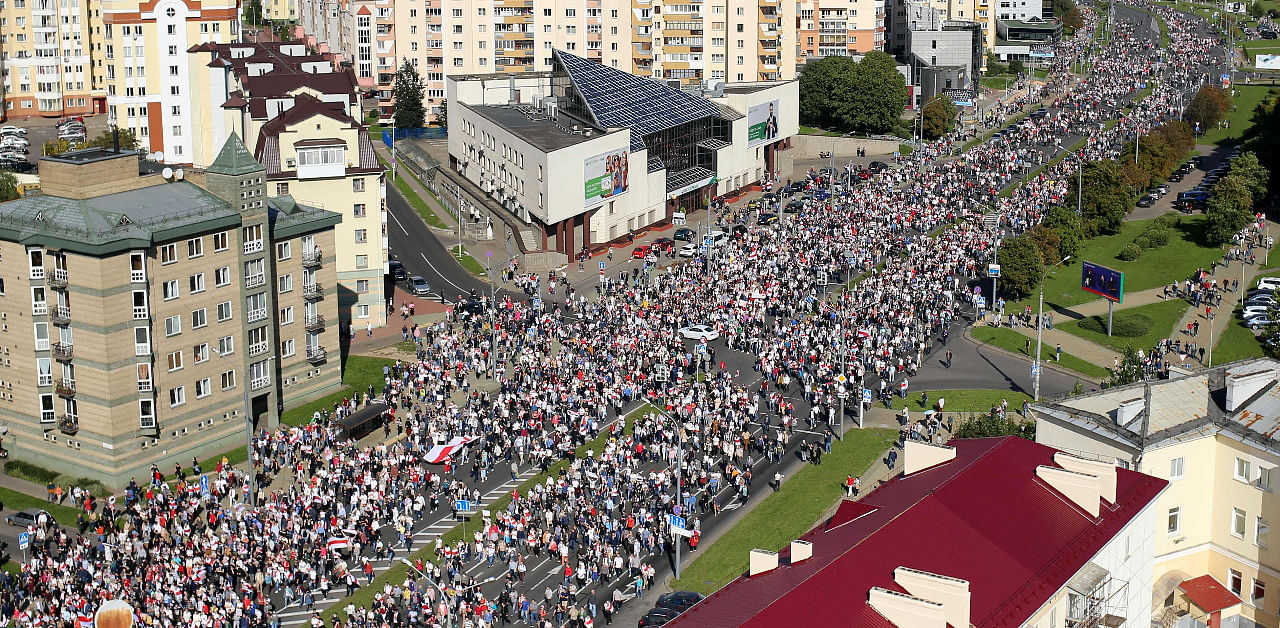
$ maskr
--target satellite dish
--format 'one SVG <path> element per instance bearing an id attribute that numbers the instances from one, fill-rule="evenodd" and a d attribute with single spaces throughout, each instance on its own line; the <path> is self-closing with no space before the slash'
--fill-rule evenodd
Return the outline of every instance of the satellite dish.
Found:
<path id="1" fill-rule="evenodd" d="M 178 168 L 175 172 L 175 178 L 178 180 L 183 180 L 184 176 L 184 171 L 182 168 Z"/>
<path id="2" fill-rule="evenodd" d="M 163 161 L 164 157 L 164 153 L 161 151 L 156 151 L 154 154 L 154 160 L 158 162 Z"/>
<path id="3" fill-rule="evenodd" d="M 172 168 L 165 166 L 162 171 L 162 176 L 167 180 L 172 180 L 174 172 Z"/>

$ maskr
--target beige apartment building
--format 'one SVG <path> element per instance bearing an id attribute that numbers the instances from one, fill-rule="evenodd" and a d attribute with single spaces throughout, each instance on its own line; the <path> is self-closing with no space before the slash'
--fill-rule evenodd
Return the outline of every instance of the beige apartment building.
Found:
<path id="1" fill-rule="evenodd" d="M 797 62 L 802 63 L 830 56 L 848 56 L 884 49 L 886 30 L 886 0 L 809 0 L 798 3 L 799 20 L 797 34 Z"/>
<path id="2" fill-rule="evenodd" d="M 1280 541 L 1272 540 L 1269 529 L 1280 519 L 1280 501 L 1276 495 L 1275 467 L 1280 466 L 1280 447 L 1275 438 L 1280 422 L 1280 361 L 1254 358 L 1163 381 L 1134 384 L 1059 401 L 1034 404 L 1038 442 L 1169 480 L 1169 486 L 1156 505 L 1159 522 L 1155 534 L 1153 621 L 1165 627 L 1192 620 L 1230 628 L 1280 627 Z"/>
<path id="3" fill-rule="evenodd" d="M 216 161 L 197 179 L 165 178 L 155 163 L 140 160 L 136 153 L 91 149 L 40 160 L 43 194 L 0 204 L 0 419 L 9 429 L 4 443 L 13 457 L 119 487 L 157 462 L 163 468 L 244 445 L 247 425 L 265 429 L 278 424 L 278 408 L 340 387 L 339 336 L 331 321 L 337 317 L 334 228 L 341 216 L 282 197 L 268 199 L 266 171 L 233 135 Z"/>
<path id="4" fill-rule="evenodd" d="M 361 91 L 378 93 L 383 99 L 389 101 L 397 65 L 397 52 L 395 30 L 394 0 L 339 0 L 327 2 L 306 2 L 295 9 L 298 0 L 288 0 L 288 11 L 301 10 L 296 16 L 278 19 L 296 23 L 295 36 L 320 53 L 330 55 L 334 63 L 353 70 Z M 408 44 L 417 50 L 417 42 Z"/>
<path id="5" fill-rule="evenodd" d="M 6 119 L 38 116 L 51 117 L 104 112 L 106 105 L 106 89 L 95 48 L 101 43 L 103 28 L 99 3 L 86 0 L 0 0 L 0 67 L 3 73 L 3 111 L 0 116 Z"/>

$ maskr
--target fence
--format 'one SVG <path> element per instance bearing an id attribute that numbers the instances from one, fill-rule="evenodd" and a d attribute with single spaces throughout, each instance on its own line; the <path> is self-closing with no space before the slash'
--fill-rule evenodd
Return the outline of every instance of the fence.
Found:
<path id="1" fill-rule="evenodd" d="M 394 130 L 395 135 L 393 140 L 392 135 L 393 131 L 385 128 L 382 132 L 382 140 L 387 147 L 391 147 L 393 141 L 404 139 L 445 139 L 448 135 L 446 127 L 420 127 L 416 128 L 399 128 Z"/>

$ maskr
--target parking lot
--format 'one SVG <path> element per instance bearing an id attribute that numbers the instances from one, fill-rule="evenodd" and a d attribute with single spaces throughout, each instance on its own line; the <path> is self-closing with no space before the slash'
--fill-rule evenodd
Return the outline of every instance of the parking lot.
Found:
<path id="1" fill-rule="evenodd" d="M 32 118 L 25 120 L 10 120 L 6 125 L 27 129 L 26 138 L 30 143 L 27 159 L 34 163 L 38 161 L 45 143 L 56 139 L 58 132 L 56 126 L 58 118 Z M 87 137 L 93 137 L 103 132 L 107 127 L 107 115 L 98 115 L 96 116 L 85 116 L 84 121 L 87 132 Z"/>

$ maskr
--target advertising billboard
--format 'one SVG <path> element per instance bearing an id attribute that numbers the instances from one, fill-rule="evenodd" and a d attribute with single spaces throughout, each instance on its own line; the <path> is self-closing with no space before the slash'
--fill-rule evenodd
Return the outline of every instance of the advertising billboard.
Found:
<path id="1" fill-rule="evenodd" d="M 1280 69 L 1280 54 L 1258 54 L 1255 58 L 1255 67 L 1262 69 Z"/>
<path id="2" fill-rule="evenodd" d="M 1117 303 L 1122 303 L 1124 278 L 1123 272 L 1118 271 L 1089 262 L 1084 261 L 1082 271 L 1082 289 Z"/>
<path id="3" fill-rule="evenodd" d="M 778 136 L 779 126 L 778 116 L 780 109 L 778 100 L 774 100 L 753 106 L 748 109 L 748 148 L 776 140 Z"/>
<path id="4" fill-rule="evenodd" d="M 628 188 L 629 163 L 628 162 L 628 149 L 622 148 L 587 158 L 584 163 L 584 179 L 585 185 L 584 206 L 589 207 L 626 192 Z"/>

